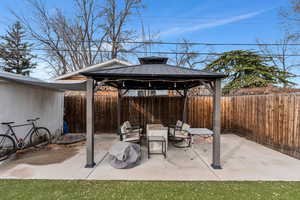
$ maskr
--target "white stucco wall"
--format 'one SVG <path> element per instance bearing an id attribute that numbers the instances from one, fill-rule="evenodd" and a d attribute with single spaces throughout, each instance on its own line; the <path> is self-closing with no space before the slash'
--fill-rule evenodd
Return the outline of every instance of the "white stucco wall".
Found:
<path id="1" fill-rule="evenodd" d="M 30 118 L 42 118 L 37 122 L 38 126 L 42 126 L 46 127 L 50 130 L 52 135 L 56 134 L 61 133 L 63 125 L 63 110 L 64 96 L 63 92 L 55 90 L 34 86 L 22 84 L 12 82 L 0 81 L 0 122 L 14 121 L 18 124 L 26 123 L 26 120 Z M 21 128 L 16 128 L 17 135 L 24 135 L 29 128 L 30 127 L 25 127 Z M 7 128 L 6 126 L 0 124 L 0 133 L 4 133 Z"/>

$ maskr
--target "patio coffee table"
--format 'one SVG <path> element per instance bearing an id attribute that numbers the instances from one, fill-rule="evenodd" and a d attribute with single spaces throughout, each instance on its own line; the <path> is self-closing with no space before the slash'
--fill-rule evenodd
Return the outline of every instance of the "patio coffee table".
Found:
<path id="1" fill-rule="evenodd" d="M 167 152 L 168 144 L 168 128 L 163 126 L 162 124 L 147 124 L 146 129 L 146 133 L 147 137 L 154 136 L 161 136 L 165 138 L 166 144 L 166 150 Z M 152 142 L 150 145 L 150 150 L 160 150 L 162 147 L 160 142 Z"/>
<path id="2" fill-rule="evenodd" d="M 150 154 L 160 154 L 164 155 L 165 159 L 166 157 L 166 141 L 165 137 L 161 136 L 148 136 L 147 139 L 147 144 L 148 154 L 148 158 L 150 158 Z M 151 143 L 153 142 L 157 143 L 157 142 L 161 143 L 161 152 L 151 152 L 150 147 L 150 143 Z"/>

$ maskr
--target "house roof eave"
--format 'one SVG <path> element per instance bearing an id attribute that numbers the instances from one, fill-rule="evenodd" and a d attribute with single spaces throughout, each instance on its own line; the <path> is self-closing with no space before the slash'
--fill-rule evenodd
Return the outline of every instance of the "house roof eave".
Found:
<path id="1" fill-rule="evenodd" d="M 120 64 L 125 66 L 129 66 L 132 65 L 132 64 L 126 61 L 121 60 L 117 59 L 113 59 L 102 63 L 97 64 L 81 69 L 74 72 L 72 72 L 59 76 L 53 79 L 56 80 L 60 80 L 65 79 L 70 77 L 79 75 L 80 77 L 81 73 L 82 73 L 94 70 L 98 68 L 100 68 L 115 64 Z"/>

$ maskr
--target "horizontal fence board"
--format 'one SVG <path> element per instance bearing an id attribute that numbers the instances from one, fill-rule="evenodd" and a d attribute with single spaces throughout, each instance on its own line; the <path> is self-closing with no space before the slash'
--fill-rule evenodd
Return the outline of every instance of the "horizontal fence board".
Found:
<path id="1" fill-rule="evenodd" d="M 268 146 L 281 152 L 295 157 L 300 159 L 300 95 L 288 94 L 281 94 L 279 95 L 225 96 L 221 101 L 221 115 L 222 129 L 231 129 L 235 131 L 240 135 L 259 143 Z M 122 98 L 121 107 L 121 122 L 128 120 L 144 126 L 148 123 L 160 123 L 166 125 L 170 123 L 175 123 L 178 119 L 182 119 L 184 99 L 178 96 L 170 97 L 126 97 Z M 117 97 L 113 96 L 105 96 L 95 95 L 95 132 L 112 132 L 116 133 L 117 127 Z M 187 120 L 191 127 L 201 127 L 212 128 L 213 106 L 212 97 L 208 96 L 202 96 L 200 97 L 190 97 L 188 100 L 187 113 Z M 86 116 L 86 101 L 84 95 L 65 96 L 65 118 L 68 123 L 71 132 L 78 133 L 85 132 Z"/>

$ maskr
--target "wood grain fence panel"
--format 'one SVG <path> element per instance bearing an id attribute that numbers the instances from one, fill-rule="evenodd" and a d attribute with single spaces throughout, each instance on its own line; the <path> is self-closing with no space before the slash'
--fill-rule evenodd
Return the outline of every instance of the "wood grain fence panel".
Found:
<path id="1" fill-rule="evenodd" d="M 222 129 L 235 129 L 239 134 L 259 143 L 263 144 L 282 152 L 295 157 L 300 158 L 300 95 L 290 94 L 282 94 L 278 95 L 232 96 L 222 97 L 221 103 Z M 122 121 L 129 120 L 140 124 L 144 126 L 148 123 L 161 123 L 166 125 L 169 123 L 175 123 L 177 119 L 182 119 L 183 103 L 183 98 L 179 97 L 125 97 L 122 101 Z M 117 97 L 95 95 L 95 128 L 96 132 L 116 132 L 117 128 Z M 207 96 L 201 97 L 190 97 L 188 100 L 188 123 L 193 127 L 203 127 L 212 128 L 212 97 Z M 85 132 L 86 118 L 86 100 L 84 95 L 74 95 L 72 96 L 65 96 L 65 119 L 68 123 L 71 132 Z"/>

